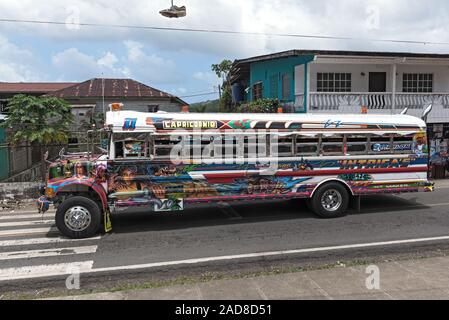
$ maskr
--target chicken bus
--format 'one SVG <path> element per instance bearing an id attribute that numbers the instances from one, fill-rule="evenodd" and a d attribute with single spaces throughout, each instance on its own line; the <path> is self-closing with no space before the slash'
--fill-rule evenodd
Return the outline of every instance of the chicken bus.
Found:
<path id="1" fill-rule="evenodd" d="M 48 208 L 48 202 L 56 207 L 56 225 L 61 233 L 70 238 L 82 238 L 91 237 L 103 229 L 107 232 L 111 230 L 110 214 L 128 208 L 142 208 L 152 212 L 180 211 L 193 204 L 239 201 L 257 201 L 279 199 L 306 199 L 307 206 L 320 218 L 335 218 L 344 216 L 351 200 L 366 195 L 433 191 L 433 183 L 428 180 L 428 164 L 429 156 L 426 123 L 421 119 L 406 115 L 365 115 L 264 114 L 145 113 L 112 109 L 107 112 L 105 128 L 108 134 L 107 154 L 63 155 L 49 166 L 45 195 L 39 199 L 40 208 Z"/>

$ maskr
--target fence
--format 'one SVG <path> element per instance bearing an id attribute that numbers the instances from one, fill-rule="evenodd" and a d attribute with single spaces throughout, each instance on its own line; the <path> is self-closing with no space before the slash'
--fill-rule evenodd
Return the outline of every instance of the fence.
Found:
<path id="1" fill-rule="evenodd" d="M 43 172 L 47 169 L 42 167 L 43 155 L 48 151 L 48 160 L 52 161 L 58 158 L 62 148 L 67 152 L 75 153 L 76 152 L 83 152 L 100 153 L 100 150 L 96 147 L 100 147 L 105 138 L 104 134 L 97 132 L 89 134 L 85 131 L 70 131 L 70 137 L 67 144 L 58 144 L 42 145 L 35 143 L 31 144 L 25 142 L 15 146 L 4 143 L 0 144 L 0 165 L 3 169 L 3 175 L 0 179 L 4 182 L 24 182 L 41 181 Z"/>

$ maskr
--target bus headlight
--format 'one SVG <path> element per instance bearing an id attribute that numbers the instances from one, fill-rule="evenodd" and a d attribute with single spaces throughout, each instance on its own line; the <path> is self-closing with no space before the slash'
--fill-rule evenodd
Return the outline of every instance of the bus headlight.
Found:
<path id="1" fill-rule="evenodd" d="M 52 189 L 54 188 L 50 188 L 49 187 L 45 188 L 45 196 L 48 198 L 53 198 L 55 194 L 54 190 Z"/>

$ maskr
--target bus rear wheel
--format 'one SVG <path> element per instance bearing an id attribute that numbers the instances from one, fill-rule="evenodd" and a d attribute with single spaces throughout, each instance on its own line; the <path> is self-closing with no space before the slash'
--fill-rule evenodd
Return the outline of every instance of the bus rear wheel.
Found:
<path id="1" fill-rule="evenodd" d="M 319 188 L 314 194 L 310 202 L 311 207 L 314 213 L 321 218 L 328 219 L 341 217 L 346 215 L 349 202 L 349 195 L 346 189 L 340 184 L 335 182 L 331 182 L 324 185 Z"/>
<path id="2" fill-rule="evenodd" d="M 56 225 L 59 231 L 65 236 L 72 239 L 79 239 L 88 238 L 96 235 L 100 228 L 101 224 L 101 211 L 96 202 L 88 198 L 80 196 L 75 196 L 67 199 L 57 208 L 55 219 Z"/>

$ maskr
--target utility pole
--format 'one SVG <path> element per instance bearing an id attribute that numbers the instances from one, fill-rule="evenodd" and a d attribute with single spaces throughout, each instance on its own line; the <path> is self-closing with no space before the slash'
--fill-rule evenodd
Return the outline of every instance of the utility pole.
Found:
<path id="1" fill-rule="evenodd" d="M 104 75 L 102 72 L 102 104 L 103 114 L 105 117 L 105 88 Z"/>

